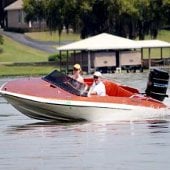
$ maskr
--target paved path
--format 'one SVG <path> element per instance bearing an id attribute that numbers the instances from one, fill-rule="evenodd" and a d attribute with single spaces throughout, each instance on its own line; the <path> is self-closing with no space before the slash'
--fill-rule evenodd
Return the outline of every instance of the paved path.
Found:
<path id="1" fill-rule="evenodd" d="M 18 33 L 9 32 L 3 31 L 0 30 L 0 33 L 5 35 L 20 43 L 31 47 L 36 49 L 44 51 L 50 53 L 55 53 L 57 52 L 56 48 L 58 45 L 58 43 L 56 42 L 45 42 L 34 40 L 31 39 L 25 36 L 24 34 Z M 67 44 L 70 42 L 65 42 L 63 43 L 62 44 L 62 45 Z"/>

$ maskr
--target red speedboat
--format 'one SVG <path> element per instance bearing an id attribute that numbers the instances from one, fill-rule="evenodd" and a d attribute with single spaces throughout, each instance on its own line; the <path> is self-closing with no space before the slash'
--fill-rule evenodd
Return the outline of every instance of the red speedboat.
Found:
<path id="1" fill-rule="evenodd" d="M 106 79 L 103 79 L 106 89 L 107 96 L 95 96 L 87 97 L 85 85 L 77 82 L 71 78 L 55 70 L 47 76 L 40 78 L 24 78 L 16 80 L 11 81 L 3 85 L 0 90 L 1 95 L 12 105 L 18 110 L 22 113 L 32 118 L 43 120 L 72 121 L 104 121 L 137 119 L 140 115 L 140 118 L 148 119 L 156 117 L 162 115 L 166 111 L 170 112 L 169 108 L 162 102 L 166 96 L 166 92 L 168 85 L 169 75 L 165 72 L 155 70 L 150 73 L 146 94 L 141 94 L 137 89 L 119 84 Z M 89 86 L 92 84 L 92 78 L 85 78 L 85 84 Z M 160 73 L 162 74 L 162 78 L 160 78 Z"/>

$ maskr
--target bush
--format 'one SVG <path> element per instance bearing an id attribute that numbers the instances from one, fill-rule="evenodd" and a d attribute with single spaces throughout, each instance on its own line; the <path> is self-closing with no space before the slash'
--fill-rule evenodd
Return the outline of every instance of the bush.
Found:
<path id="1" fill-rule="evenodd" d="M 4 41 L 3 38 L 2 34 L 1 36 L 0 34 L 0 44 L 2 45 Z"/>
<path id="2" fill-rule="evenodd" d="M 59 54 L 53 54 L 48 57 L 48 61 L 59 61 L 60 58 L 58 57 L 60 57 Z"/>
<path id="3" fill-rule="evenodd" d="M 59 62 L 60 60 L 60 54 L 53 54 L 48 57 L 48 61 L 55 61 Z M 62 54 L 62 61 L 66 61 L 67 55 L 66 54 Z"/>
<path id="4" fill-rule="evenodd" d="M 2 45 L 4 41 L 3 37 L 4 36 L 0 35 L 0 45 Z M 3 51 L 3 50 L 0 46 L 0 53 L 4 52 Z"/>
<path id="5" fill-rule="evenodd" d="M 0 47 L 0 53 L 4 52 L 3 51 L 2 47 L 1 49 Z"/>
<path id="6" fill-rule="evenodd" d="M 29 32 L 29 28 L 17 28 L 9 27 L 11 28 L 6 27 L 5 26 L 4 31 L 14 32 L 18 33 L 22 33 Z"/>

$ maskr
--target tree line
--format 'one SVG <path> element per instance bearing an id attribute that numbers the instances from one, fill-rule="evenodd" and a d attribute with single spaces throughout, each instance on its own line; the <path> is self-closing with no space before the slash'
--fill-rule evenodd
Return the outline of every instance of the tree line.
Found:
<path id="1" fill-rule="evenodd" d="M 137 37 L 142 40 L 146 35 L 150 35 L 153 39 L 157 37 L 158 31 L 164 27 L 170 25 L 170 0 L 23 0 L 24 4 L 24 9 L 26 13 L 26 21 L 32 21 L 37 20 L 41 22 L 45 20 L 49 29 L 52 31 L 58 30 L 60 36 L 64 25 L 67 31 L 71 28 L 76 32 L 80 33 L 82 38 L 83 38 L 105 32 L 133 39 Z"/>

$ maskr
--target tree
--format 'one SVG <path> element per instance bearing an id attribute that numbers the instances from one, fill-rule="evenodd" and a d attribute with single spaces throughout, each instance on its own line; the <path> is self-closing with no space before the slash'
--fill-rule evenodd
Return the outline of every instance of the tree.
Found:
<path id="1" fill-rule="evenodd" d="M 95 0 L 76 0 L 76 10 L 77 8 L 75 15 L 75 17 L 77 21 L 78 25 L 76 25 L 79 30 L 80 30 L 81 38 L 84 38 L 90 35 L 93 35 L 91 34 L 92 32 L 92 19 L 93 21 L 92 12 L 92 5 L 94 1 Z"/>
<path id="2" fill-rule="evenodd" d="M 39 28 L 41 28 L 41 23 L 44 18 L 45 18 L 45 14 L 44 9 L 45 9 L 44 4 L 42 0 L 23 0 L 24 4 L 23 2 L 24 6 L 23 7 L 26 14 L 25 18 L 26 22 L 33 21 L 38 21 L 39 23 Z"/>
<path id="3" fill-rule="evenodd" d="M 77 29 L 77 23 L 79 22 L 78 17 L 78 10 L 76 6 L 76 0 L 63 0 L 64 2 L 63 11 L 64 9 L 63 13 L 64 11 L 63 15 L 64 19 L 63 23 L 64 21 L 64 25 L 66 28 L 68 34 L 69 32 L 69 28 L 74 28 L 75 32 Z"/>
<path id="4" fill-rule="evenodd" d="M 164 14 L 163 7 L 163 0 L 150 0 L 150 19 L 151 17 L 150 24 L 150 32 L 151 38 L 155 39 L 157 37 L 159 29 L 161 28 L 164 23 L 165 20 L 164 19 L 163 12 Z"/>
<path id="5" fill-rule="evenodd" d="M 134 6 L 135 4 L 135 8 L 138 10 L 137 15 L 137 28 L 136 32 L 138 33 L 139 39 L 143 40 L 146 34 L 147 36 L 149 33 L 149 27 L 150 19 L 149 4 L 150 6 L 149 0 L 136 0 Z"/>
<path id="6" fill-rule="evenodd" d="M 139 39 L 144 39 L 146 35 L 151 35 L 152 38 L 156 38 L 159 30 L 164 25 L 170 23 L 169 14 L 170 16 L 170 0 L 24 0 L 24 8 L 26 12 L 26 20 L 34 20 L 39 19 L 40 21 L 43 19 L 46 21 L 47 25 L 51 32 L 58 30 L 59 36 L 60 38 L 62 30 L 64 26 L 68 31 L 70 27 L 77 31 L 81 32 L 81 37 L 83 38 L 105 32 L 133 39 L 139 36 Z"/>
<path id="7" fill-rule="evenodd" d="M 136 37 L 137 18 L 137 10 L 134 5 L 135 0 L 112 0 L 114 1 L 112 5 L 111 12 L 114 11 L 113 15 L 114 17 L 114 25 L 113 30 L 114 28 L 114 33 L 120 36 L 127 37 L 131 38 L 132 39 Z"/>
<path id="8" fill-rule="evenodd" d="M 164 26 L 169 26 L 170 29 L 170 16 L 169 18 L 170 14 L 170 0 L 164 0 L 163 3 L 162 7 L 163 5 L 163 11 L 162 9 L 163 13 L 163 17 L 165 22 Z"/>
<path id="9" fill-rule="evenodd" d="M 47 25 L 51 32 L 53 32 L 57 30 L 58 30 L 59 38 L 59 45 L 60 43 L 60 39 L 64 23 L 64 1 L 60 0 L 50 0 L 47 2 L 46 3 L 45 9 L 46 13 L 46 17 L 45 17 Z"/>
<path id="10" fill-rule="evenodd" d="M 102 0 L 96 0 L 90 1 L 86 0 L 81 5 L 81 7 L 79 7 L 80 11 L 81 29 L 81 34 L 83 38 L 84 38 L 91 35 L 95 35 L 102 32 L 105 32 L 122 36 L 127 37 L 134 38 L 136 35 L 136 31 L 135 33 L 137 22 L 137 10 L 132 2 L 128 0 L 106 0 L 108 1 Z"/>

